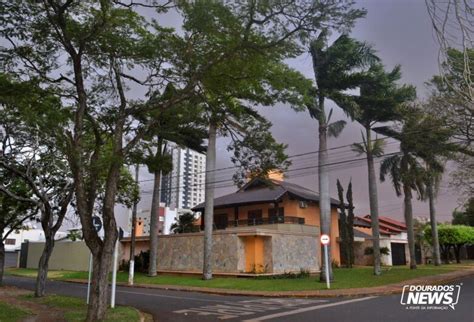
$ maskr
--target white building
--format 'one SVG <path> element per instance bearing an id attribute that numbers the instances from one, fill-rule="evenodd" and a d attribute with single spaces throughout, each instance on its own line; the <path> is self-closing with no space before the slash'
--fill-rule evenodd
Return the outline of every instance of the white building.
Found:
<path id="1" fill-rule="evenodd" d="M 158 229 L 160 234 L 168 235 L 170 232 L 170 228 L 173 223 L 178 215 L 179 211 L 175 209 L 170 209 L 169 207 L 165 207 L 165 203 L 160 203 L 160 206 L 158 216 Z M 138 209 L 137 213 L 136 236 L 150 236 L 150 209 Z M 131 212 L 129 212 L 129 230 L 131 233 L 132 216 Z"/>
<path id="2" fill-rule="evenodd" d="M 204 201 L 206 161 L 206 155 L 189 149 L 183 149 L 172 143 L 167 152 L 172 155 L 173 169 L 170 173 L 162 178 L 161 189 L 161 202 L 163 202 L 172 209 L 189 209 Z"/>
<path id="3" fill-rule="evenodd" d="M 32 242 L 38 242 L 45 241 L 44 233 L 42 229 L 37 229 L 33 227 L 33 228 L 22 229 L 16 230 L 9 234 L 5 241 L 5 251 L 9 252 L 20 251 L 22 243 L 27 241 Z M 68 235 L 64 232 L 57 232 L 55 236 L 56 240 L 64 238 Z"/>

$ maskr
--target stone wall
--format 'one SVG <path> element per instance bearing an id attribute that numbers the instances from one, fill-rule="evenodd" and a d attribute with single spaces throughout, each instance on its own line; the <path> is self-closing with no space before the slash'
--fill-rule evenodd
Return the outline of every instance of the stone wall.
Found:
<path id="1" fill-rule="evenodd" d="M 203 233 L 185 234 L 160 236 L 158 241 L 157 268 L 161 271 L 202 271 L 203 261 Z M 245 267 L 244 245 L 237 235 L 233 234 L 224 234 L 214 233 L 213 238 L 213 269 L 217 272 L 236 272 L 243 271 Z"/>
<path id="2" fill-rule="evenodd" d="M 271 237 L 272 251 L 273 273 L 296 272 L 303 270 L 314 272 L 319 271 L 319 259 L 318 252 L 319 246 L 316 236 L 290 235 L 291 234 L 276 234 Z"/>

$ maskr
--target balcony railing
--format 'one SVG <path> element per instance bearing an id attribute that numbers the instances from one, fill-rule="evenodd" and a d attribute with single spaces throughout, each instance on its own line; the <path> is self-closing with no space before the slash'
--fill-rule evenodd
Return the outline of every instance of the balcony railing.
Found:
<path id="1" fill-rule="evenodd" d="M 298 217 L 292 216 L 277 216 L 279 217 L 259 218 L 249 219 L 235 220 L 229 222 L 228 227 L 253 226 L 259 225 L 276 224 L 298 224 L 305 225 L 305 218 Z"/>

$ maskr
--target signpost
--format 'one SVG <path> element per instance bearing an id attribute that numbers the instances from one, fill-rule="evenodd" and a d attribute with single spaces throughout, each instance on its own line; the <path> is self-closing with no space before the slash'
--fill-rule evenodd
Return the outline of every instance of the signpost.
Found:
<path id="1" fill-rule="evenodd" d="M 93 258 L 92 253 L 90 254 L 89 269 L 88 279 L 87 296 L 86 303 L 89 304 L 90 293 L 91 279 L 93 267 Z M 99 232 L 102 228 L 102 222 L 100 218 L 101 217 L 95 216 L 92 217 L 92 222 L 96 232 Z"/>
<path id="2" fill-rule="evenodd" d="M 321 234 L 320 241 L 323 246 L 324 246 L 325 266 L 325 272 L 326 284 L 328 289 L 330 288 L 330 284 L 329 267 L 330 263 L 328 263 L 329 259 L 328 258 L 328 244 L 330 243 L 330 239 L 329 235 L 325 234 L 323 234 L 322 236 Z"/>

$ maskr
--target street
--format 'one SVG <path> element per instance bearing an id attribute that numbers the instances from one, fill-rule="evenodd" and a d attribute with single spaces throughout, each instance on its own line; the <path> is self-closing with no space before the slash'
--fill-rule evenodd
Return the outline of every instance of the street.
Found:
<path id="1" fill-rule="evenodd" d="M 123 287 L 117 287 L 117 304 L 133 306 L 145 312 L 152 314 L 156 321 L 218 321 L 222 320 L 235 321 L 339 321 L 389 322 L 402 321 L 406 322 L 417 321 L 433 321 L 474 322 L 474 276 L 452 283 L 461 286 L 459 301 L 454 310 L 450 308 L 446 310 L 411 310 L 400 304 L 400 294 L 394 295 L 354 298 L 272 298 L 212 295 L 193 292 L 184 292 L 165 290 Z M 47 285 L 48 293 L 81 297 L 85 298 L 87 286 L 82 284 L 49 281 Z M 6 276 L 5 284 L 33 290 L 35 279 Z"/>

